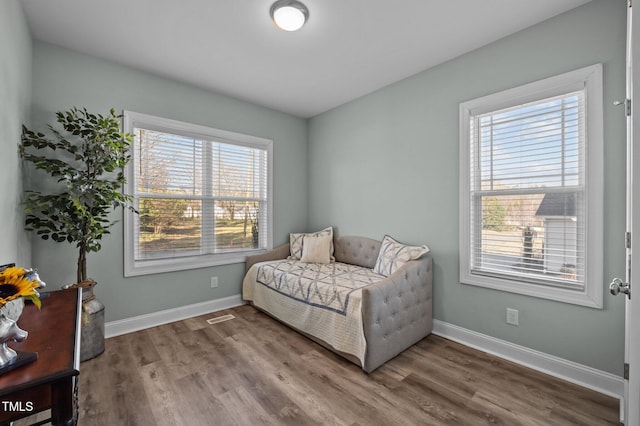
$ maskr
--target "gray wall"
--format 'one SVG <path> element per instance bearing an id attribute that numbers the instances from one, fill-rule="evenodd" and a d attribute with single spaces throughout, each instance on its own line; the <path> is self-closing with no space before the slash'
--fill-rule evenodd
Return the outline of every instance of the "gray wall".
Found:
<path id="1" fill-rule="evenodd" d="M 0 264 L 14 262 L 22 266 L 30 266 L 31 251 L 28 236 L 23 229 L 24 216 L 20 205 L 23 189 L 23 177 L 21 163 L 17 148 L 20 139 L 22 123 L 28 122 L 31 87 L 31 38 L 19 0 L 2 0 L 0 4 L 0 150 L 2 154 L 2 163 L 0 170 L 0 221 L 2 225 L 0 251 Z"/>
<path id="2" fill-rule="evenodd" d="M 106 113 L 111 106 L 119 111 L 130 110 L 270 139 L 274 140 L 274 213 L 274 244 L 286 243 L 290 229 L 305 229 L 307 221 L 307 174 L 306 169 L 307 147 L 307 124 L 305 120 L 182 84 L 37 41 L 33 46 L 33 76 L 32 121 L 35 127 L 55 122 L 55 111 L 65 110 L 73 106 L 85 107 L 91 111 Z M 97 281 L 96 294 L 106 306 L 106 320 L 111 321 L 238 294 L 244 272 L 244 264 L 238 264 L 129 278 L 123 278 L 123 230 L 120 222 L 105 240 L 101 252 L 88 255 L 88 275 Z M 55 289 L 64 284 L 75 282 L 76 253 L 73 246 L 33 239 L 33 263 L 37 265 L 43 278 Z M 210 276 L 219 276 L 219 288 L 210 289 Z M 119 210 L 113 217 L 121 219 L 123 213 Z"/>
<path id="3" fill-rule="evenodd" d="M 613 101 L 624 98 L 625 3 L 620 1 L 596 0 L 588 4 L 419 74 L 311 119 L 309 126 L 309 211 L 311 228 L 317 229 L 328 224 L 336 225 L 341 235 L 362 235 L 379 239 L 388 234 L 407 243 L 426 243 L 431 247 L 434 260 L 434 315 L 436 319 L 619 375 L 623 361 L 623 299 L 604 296 L 604 309 L 598 310 L 459 284 L 458 217 L 459 152 L 458 107 L 461 102 L 596 63 L 604 63 L 605 141 L 605 232 L 603 284 L 615 276 L 624 276 L 624 253 L 625 123 L 622 109 L 613 107 Z M 520 327 L 505 324 L 505 310 L 508 306 L 520 310 Z"/>

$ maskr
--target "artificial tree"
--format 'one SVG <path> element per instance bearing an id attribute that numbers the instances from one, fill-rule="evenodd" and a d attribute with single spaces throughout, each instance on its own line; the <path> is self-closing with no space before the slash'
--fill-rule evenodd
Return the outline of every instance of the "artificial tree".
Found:
<path id="1" fill-rule="evenodd" d="M 77 273 L 77 283 L 87 282 L 86 254 L 100 250 L 102 238 L 116 222 L 108 217 L 112 209 L 129 205 L 131 197 L 122 193 L 125 177 L 123 169 L 130 159 L 129 148 L 134 136 L 120 131 L 121 116 L 111 109 L 108 115 L 92 114 L 85 110 L 74 107 L 67 111 L 56 113 L 57 121 L 64 131 L 48 126 L 53 138 L 47 138 L 46 134 L 33 132 L 24 126 L 19 151 L 22 158 L 48 174 L 58 183 L 56 190 L 48 193 L 29 190 L 24 203 L 26 215 L 26 230 L 34 231 L 44 239 L 59 242 L 75 243 L 78 250 Z"/>

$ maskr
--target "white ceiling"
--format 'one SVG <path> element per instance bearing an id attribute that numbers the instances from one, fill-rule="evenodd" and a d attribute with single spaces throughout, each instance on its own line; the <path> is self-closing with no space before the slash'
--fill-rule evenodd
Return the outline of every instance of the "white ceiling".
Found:
<path id="1" fill-rule="evenodd" d="M 302 117 L 310 117 L 366 94 L 590 1 L 580 0 L 302 0 L 309 9 L 311 19 L 299 32 L 290 33 L 278 30 L 269 19 L 269 8 L 274 0 L 21 0 L 34 38 L 186 83 Z"/>

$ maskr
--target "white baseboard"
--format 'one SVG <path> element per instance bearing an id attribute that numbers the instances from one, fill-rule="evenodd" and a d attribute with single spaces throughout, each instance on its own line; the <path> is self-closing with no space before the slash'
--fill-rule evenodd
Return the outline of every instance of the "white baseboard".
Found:
<path id="1" fill-rule="evenodd" d="M 550 375 L 579 385 L 622 400 L 624 389 L 624 381 L 622 377 L 538 351 L 506 341 L 498 339 L 438 320 L 434 320 L 433 333 L 468 346 Z"/>
<path id="2" fill-rule="evenodd" d="M 245 303 L 242 299 L 240 294 L 223 298 L 189 305 L 124 319 L 105 323 L 105 337 L 109 338 L 149 328 L 168 323 L 177 321 L 242 305 Z"/>

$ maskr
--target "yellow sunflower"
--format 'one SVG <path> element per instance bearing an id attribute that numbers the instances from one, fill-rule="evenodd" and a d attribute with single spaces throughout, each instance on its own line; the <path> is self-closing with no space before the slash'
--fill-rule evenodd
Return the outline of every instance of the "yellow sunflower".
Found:
<path id="1" fill-rule="evenodd" d="M 23 268 L 15 267 L 8 267 L 0 272 L 0 308 L 8 302 L 20 297 L 31 300 L 39 309 L 41 304 L 38 293 L 36 289 L 40 286 L 40 281 L 36 279 L 32 279 L 30 275 L 32 271 L 28 271 Z"/>

